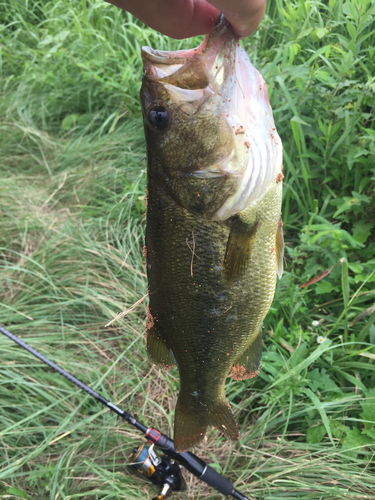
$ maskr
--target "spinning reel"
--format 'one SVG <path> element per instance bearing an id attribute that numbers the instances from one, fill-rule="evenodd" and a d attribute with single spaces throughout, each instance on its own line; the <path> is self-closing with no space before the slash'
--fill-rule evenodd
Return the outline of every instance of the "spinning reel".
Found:
<path id="1" fill-rule="evenodd" d="M 181 473 L 181 466 L 175 461 L 173 461 L 159 451 L 154 449 L 154 443 L 150 446 L 144 444 L 134 449 L 130 459 L 130 468 L 145 477 L 155 485 L 161 487 L 159 495 L 151 500 L 163 500 L 173 491 L 179 491 L 185 488 L 185 482 Z"/>

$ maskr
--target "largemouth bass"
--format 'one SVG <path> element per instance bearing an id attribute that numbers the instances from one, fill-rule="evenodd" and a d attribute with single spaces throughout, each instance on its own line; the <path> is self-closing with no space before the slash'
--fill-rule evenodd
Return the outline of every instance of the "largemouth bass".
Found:
<path id="1" fill-rule="evenodd" d="M 180 378 L 180 390 L 175 411 L 174 438 L 177 451 L 183 451 L 197 444 L 204 436 L 208 426 L 213 425 L 230 438 L 239 438 L 238 428 L 224 393 L 225 380 L 229 373 L 237 380 L 254 377 L 258 373 L 262 351 L 262 323 L 273 299 L 277 273 L 281 276 L 283 265 L 283 242 L 281 218 L 282 172 L 282 144 L 275 127 L 265 82 L 251 63 L 228 22 L 223 17 L 199 47 L 189 50 L 169 52 L 143 47 L 144 75 L 141 92 L 148 161 L 147 214 L 145 252 L 149 289 L 149 302 L 147 322 L 147 349 L 152 362 L 164 366 L 177 364 Z"/>

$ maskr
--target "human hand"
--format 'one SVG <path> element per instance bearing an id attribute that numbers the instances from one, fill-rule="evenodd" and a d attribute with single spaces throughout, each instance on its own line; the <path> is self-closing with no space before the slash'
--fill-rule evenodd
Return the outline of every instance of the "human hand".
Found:
<path id="1" fill-rule="evenodd" d="M 131 13 L 152 28 L 168 36 L 178 39 L 209 33 L 215 24 L 221 11 L 232 25 L 236 33 L 240 36 L 247 36 L 254 32 L 259 25 L 264 15 L 267 0 L 212 0 L 208 1 L 204 0 L 106 0 L 111 3 Z"/>

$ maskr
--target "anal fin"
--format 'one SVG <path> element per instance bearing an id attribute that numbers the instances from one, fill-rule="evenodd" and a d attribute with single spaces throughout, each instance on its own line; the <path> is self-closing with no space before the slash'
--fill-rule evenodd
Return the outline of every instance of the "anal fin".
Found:
<path id="1" fill-rule="evenodd" d="M 173 360 L 168 346 L 165 339 L 163 338 L 163 334 L 162 330 L 158 324 L 157 320 L 152 314 L 149 306 L 148 305 L 147 312 L 146 338 L 147 340 L 147 352 L 152 362 L 158 365 L 165 367 L 170 367 L 174 365 L 174 360 Z"/>
<path id="2" fill-rule="evenodd" d="M 239 217 L 235 217 L 231 222 L 231 229 L 227 244 L 226 254 L 224 260 L 224 266 L 227 280 L 229 283 L 236 279 L 241 277 L 247 269 L 258 225 L 257 223 L 250 225 L 242 221 Z"/>
<path id="3" fill-rule="evenodd" d="M 230 374 L 234 380 L 242 380 L 254 378 L 259 372 L 262 355 L 263 346 L 262 337 L 262 333 L 263 325 L 262 325 L 257 335 L 253 341 L 240 356 L 233 365 L 230 370 Z"/>

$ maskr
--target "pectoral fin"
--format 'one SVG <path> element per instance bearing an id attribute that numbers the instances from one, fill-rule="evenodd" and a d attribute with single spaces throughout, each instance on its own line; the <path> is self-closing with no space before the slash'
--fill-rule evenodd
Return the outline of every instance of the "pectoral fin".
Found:
<path id="1" fill-rule="evenodd" d="M 147 324 L 146 328 L 147 348 L 147 352 L 152 362 L 158 365 L 165 367 L 170 367 L 174 365 L 174 361 L 170 353 L 170 350 L 163 336 L 163 332 L 158 323 L 156 318 L 152 314 L 149 307 L 147 309 Z"/>
<path id="2" fill-rule="evenodd" d="M 229 283 L 236 279 L 241 277 L 247 269 L 258 225 L 257 223 L 250 225 L 242 221 L 238 216 L 232 219 L 232 225 L 228 241 L 224 262 L 224 267 L 227 280 Z"/>
<path id="3" fill-rule="evenodd" d="M 252 343 L 246 349 L 236 361 L 233 365 L 230 370 L 230 374 L 234 380 L 242 380 L 254 378 L 259 372 L 262 355 L 262 325 L 259 332 Z"/>
<path id="4" fill-rule="evenodd" d="M 279 279 L 282 277 L 283 271 L 284 248 L 283 226 L 282 220 L 280 218 L 279 225 L 276 235 L 276 264 L 277 272 Z"/>

